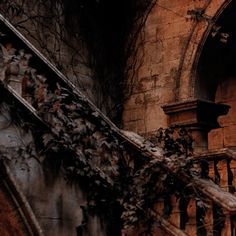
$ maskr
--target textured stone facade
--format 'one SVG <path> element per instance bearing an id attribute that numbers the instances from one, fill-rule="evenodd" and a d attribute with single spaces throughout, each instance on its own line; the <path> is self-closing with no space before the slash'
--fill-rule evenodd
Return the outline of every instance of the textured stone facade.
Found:
<path id="1" fill-rule="evenodd" d="M 139 67 L 135 91 L 126 104 L 123 119 L 125 128 L 143 134 L 155 131 L 160 127 L 167 127 L 170 123 L 161 106 L 171 103 L 187 101 L 194 99 L 206 99 L 215 102 L 222 102 L 232 106 L 232 103 L 218 98 L 214 99 L 208 99 L 207 95 L 203 92 L 207 86 L 203 79 L 199 78 L 198 72 L 199 66 L 199 59 L 205 42 L 207 37 L 211 37 L 212 28 L 226 7 L 230 7 L 230 1 L 203 1 L 195 1 L 191 0 L 179 1 L 165 1 L 159 0 L 152 10 L 147 20 L 144 31 L 143 40 L 143 46 L 140 50 L 140 60 L 143 60 Z"/>

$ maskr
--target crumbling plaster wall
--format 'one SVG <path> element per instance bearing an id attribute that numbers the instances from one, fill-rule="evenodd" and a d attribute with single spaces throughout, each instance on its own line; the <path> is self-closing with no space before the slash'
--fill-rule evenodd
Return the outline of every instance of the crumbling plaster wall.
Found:
<path id="1" fill-rule="evenodd" d="M 64 236 L 77 236 L 76 229 L 83 221 L 83 215 L 81 207 L 82 206 L 86 205 L 86 193 L 81 190 L 80 186 L 76 183 L 70 183 L 66 181 L 65 174 L 60 167 L 59 168 L 55 159 L 50 160 L 50 156 L 45 162 L 45 157 L 40 155 L 35 149 L 35 143 L 34 136 L 30 130 L 25 130 L 13 122 L 13 118 L 8 104 L 3 103 L 0 107 L 1 112 L 0 119 L 0 127 L 1 133 L 0 138 L 1 156 L 7 164 L 20 190 L 26 198 L 43 231 L 44 235 L 51 236 L 59 235 Z M 106 235 L 103 225 L 98 217 L 94 216 L 88 218 L 88 230 L 84 235 Z M 21 151 L 30 146 L 31 146 L 33 150 L 31 154 L 22 152 Z"/>
<path id="2" fill-rule="evenodd" d="M 206 0 L 158 0 L 148 17 L 141 36 L 143 41 L 142 46 L 139 50 L 139 66 L 136 68 L 137 72 L 134 91 L 126 103 L 123 115 L 124 128 L 130 130 L 143 134 L 147 134 L 154 131 L 160 127 L 164 127 L 168 126 L 168 119 L 161 107 L 162 105 L 179 101 L 188 100 L 199 97 L 195 88 L 197 82 L 195 72 L 197 61 L 206 37 L 211 29 L 212 24 L 208 21 L 204 19 L 199 21 L 191 19 L 191 16 L 187 14 L 189 10 L 205 9 L 204 17 L 215 20 L 221 11 L 231 1 L 217 0 L 210 1 Z"/>

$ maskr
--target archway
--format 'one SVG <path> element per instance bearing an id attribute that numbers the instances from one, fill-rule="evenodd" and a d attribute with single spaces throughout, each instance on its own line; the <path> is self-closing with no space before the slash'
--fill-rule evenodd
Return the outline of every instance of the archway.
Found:
<path id="1" fill-rule="evenodd" d="M 207 3 L 202 11 L 191 32 L 188 44 L 186 47 L 182 63 L 180 65 L 180 76 L 177 85 L 178 94 L 175 103 L 164 105 L 163 110 L 169 117 L 169 121 L 170 125 L 181 125 L 189 127 L 194 130 L 195 150 L 200 151 L 204 150 L 214 145 L 210 142 L 208 146 L 208 140 L 215 140 L 222 143 L 220 147 L 224 147 L 224 134 L 222 129 L 217 129 L 220 125 L 217 121 L 217 117 L 227 114 L 229 106 L 222 103 L 231 104 L 227 101 L 217 97 L 219 93 L 218 89 L 220 81 L 224 81 L 223 78 L 226 71 L 232 71 L 233 67 L 229 65 L 236 53 L 233 44 L 236 33 L 231 21 L 236 5 L 235 1 L 229 0 L 221 0 L 223 1 L 212 0 Z M 212 129 L 216 129 L 210 133 L 210 138 L 212 133 L 216 132 L 215 136 L 222 136 L 219 138 L 212 138 L 208 139 L 208 132 Z M 232 37 L 227 38 L 228 34 Z M 236 136 L 235 143 L 236 145 Z"/>
<path id="2" fill-rule="evenodd" d="M 197 21 L 191 32 L 188 44 L 187 44 L 184 55 L 183 60 L 180 66 L 179 90 L 176 100 L 178 101 L 182 101 L 191 99 L 195 98 L 199 98 L 199 96 L 196 96 L 197 86 L 196 86 L 198 79 L 197 73 L 199 61 L 205 44 L 211 33 L 213 27 L 214 27 L 215 23 L 226 9 L 230 8 L 232 0 L 222 0 L 220 1 L 216 0 L 212 0 L 207 4 L 203 10 L 204 14 L 203 13 L 203 18 L 199 21 Z"/>
<path id="3" fill-rule="evenodd" d="M 196 74 L 195 88 L 194 95 L 195 97 L 212 101 L 216 103 L 223 103 L 232 106 L 227 115 L 219 118 L 218 121 L 221 127 L 210 132 L 208 138 L 209 149 L 217 149 L 225 147 L 236 147 L 236 78 L 236 25 L 234 22 L 234 16 L 236 9 L 236 2 L 232 1 L 222 13 L 215 23 L 215 28 L 207 38 L 201 53 L 197 67 Z"/>

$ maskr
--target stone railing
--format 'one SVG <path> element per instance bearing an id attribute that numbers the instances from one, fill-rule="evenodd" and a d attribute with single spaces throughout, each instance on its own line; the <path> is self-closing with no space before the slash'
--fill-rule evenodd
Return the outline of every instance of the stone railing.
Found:
<path id="1" fill-rule="evenodd" d="M 236 218 L 236 200 L 235 196 L 236 178 L 236 154 L 234 151 L 227 149 L 223 149 L 218 151 L 206 152 L 195 156 L 195 163 L 201 172 L 201 178 L 193 176 L 190 181 L 190 186 L 193 187 L 192 191 L 196 193 L 193 196 L 190 192 L 184 196 L 177 196 L 173 195 L 168 203 L 160 199 L 156 206 L 158 213 L 163 212 L 163 216 L 166 208 L 170 208 L 172 209 L 170 213 L 166 218 L 171 225 L 177 228 L 172 231 L 171 235 L 197 235 L 201 236 L 210 235 L 223 235 L 221 236 L 235 235 L 236 231 L 235 222 Z M 175 230 L 180 229 L 182 230 L 182 234 Z M 163 221 L 163 225 L 167 224 Z"/>

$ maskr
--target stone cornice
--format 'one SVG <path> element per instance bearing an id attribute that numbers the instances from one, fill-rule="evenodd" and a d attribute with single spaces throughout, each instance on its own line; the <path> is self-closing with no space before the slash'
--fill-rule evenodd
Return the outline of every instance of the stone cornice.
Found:
<path id="1" fill-rule="evenodd" d="M 167 104 L 161 107 L 164 111 L 169 117 L 169 126 L 180 125 L 192 127 L 201 127 L 210 129 L 219 127 L 217 120 L 219 116 L 227 114 L 231 106 L 224 104 L 219 104 L 209 101 L 197 99 L 193 99 L 195 100 L 190 100 L 179 102 Z"/>

